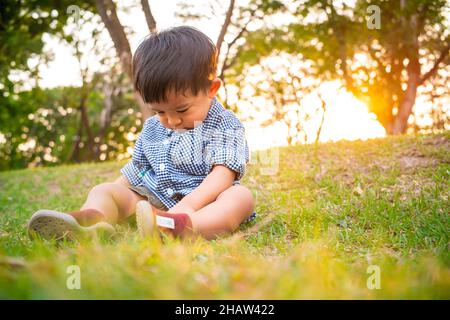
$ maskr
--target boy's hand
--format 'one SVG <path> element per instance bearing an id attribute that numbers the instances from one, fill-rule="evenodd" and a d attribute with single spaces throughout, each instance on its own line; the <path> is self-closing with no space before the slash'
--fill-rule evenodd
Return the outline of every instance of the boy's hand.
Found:
<path id="1" fill-rule="evenodd" d="M 222 165 L 215 165 L 211 171 L 199 186 L 186 196 L 175 206 L 169 211 L 170 213 L 185 212 L 180 210 L 189 210 L 189 212 L 196 212 L 212 202 L 215 201 L 219 194 L 232 186 L 236 173 L 230 169 Z"/>
<path id="2" fill-rule="evenodd" d="M 184 213 L 191 214 L 195 212 L 194 207 L 193 209 L 190 205 L 183 203 L 183 200 L 182 200 L 169 210 L 166 212 L 171 213 Z"/>

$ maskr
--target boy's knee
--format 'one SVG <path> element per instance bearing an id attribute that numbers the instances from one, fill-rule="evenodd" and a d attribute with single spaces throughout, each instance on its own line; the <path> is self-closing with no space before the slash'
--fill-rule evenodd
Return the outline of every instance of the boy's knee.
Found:
<path id="1" fill-rule="evenodd" d="M 91 193 L 101 193 L 105 194 L 106 193 L 110 194 L 117 188 L 118 184 L 114 183 L 102 183 L 100 184 L 95 186 L 91 189 Z"/>
<path id="2" fill-rule="evenodd" d="M 252 193 L 247 187 L 240 185 L 236 185 L 236 186 L 231 187 L 236 189 L 240 199 L 240 202 L 248 206 L 248 210 L 249 212 L 253 212 L 253 211 L 255 204 L 254 198 Z"/>

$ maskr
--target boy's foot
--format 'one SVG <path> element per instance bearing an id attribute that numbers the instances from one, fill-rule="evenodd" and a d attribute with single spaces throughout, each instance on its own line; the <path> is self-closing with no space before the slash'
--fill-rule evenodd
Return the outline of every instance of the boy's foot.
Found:
<path id="1" fill-rule="evenodd" d="M 73 240 L 82 235 L 92 235 L 98 232 L 109 234 L 114 233 L 115 229 L 112 225 L 104 221 L 97 222 L 91 225 L 87 225 L 83 222 L 84 225 L 80 224 L 75 217 L 70 214 L 49 210 L 40 210 L 33 214 L 28 223 L 28 232 L 30 236 L 34 238 L 38 235 L 45 239 L 54 239 L 58 240 L 65 239 Z"/>
<path id="2" fill-rule="evenodd" d="M 193 229 L 191 220 L 188 214 L 182 213 L 168 213 L 154 207 L 147 201 L 142 200 L 136 204 L 136 217 L 137 225 L 140 235 L 144 237 L 154 235 L 158 231 L 170 234 L 176 237 L 183 237 L 189 234 L 191 234 Z"/>
<path id="3" fill-rule="evenodd" d="M 138 201 L 136 205 L 136 222 L 139 233 L 143 237 L 153 236 L 156 232 L 157 228 L 156 227 L 156 215 L 154 214 L 153 207 L 149 202 L 145 201 Z"/>

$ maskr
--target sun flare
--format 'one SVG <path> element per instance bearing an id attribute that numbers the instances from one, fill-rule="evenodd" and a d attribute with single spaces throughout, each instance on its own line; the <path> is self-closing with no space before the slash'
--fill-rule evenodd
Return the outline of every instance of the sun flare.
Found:
<path id="1" fill-rule="evenodd" d="M 377 120 L 375 115 L 369 112 L 366 105 L 357 99 L 342 87 L 338 81 L 324 83 L 320 89 L 323 98 L 327 104 L 327 108 L 319 140 L 321 142 L 343 140 L 363 140 L 385 136 L 385 130 Z M 251 150 L 256 150 L 265 149 L 276 146 L 282 146 L 287 145 L 288 128 L 283 122 L 276 122 L 271 125 L 264 128 L 259 125 L 265 120 L 268 114 L 252 112 L 256 119 L 244 122 L 245 124 L 248 143 Z M 307 143 L 311 143 L 315 141 L 316 132 L 322 117 L 315 117 L 309 121 L 305 127 L 305 130 L 308 137 Z M 245 118 L 255 108 L 262 108 L 266 103 L 260 99 L 254 99 L 254 105 L 247 103 L 238 103 L 243 109 L 242 114 Z M 312 96 L 304 100 L 307 107 L 317 102 Z"/>

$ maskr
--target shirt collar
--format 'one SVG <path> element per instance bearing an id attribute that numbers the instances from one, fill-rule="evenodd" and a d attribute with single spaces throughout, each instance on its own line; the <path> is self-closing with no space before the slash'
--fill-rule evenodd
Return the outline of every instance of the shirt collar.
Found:
<path id="1" fill-rule="evenodd" d="M 219 114 L 225 110 L 221 103 L 217 100 L 217 97 L 214 97 L 211 101 L 210 108 L 207 115 L 204 120 L 203 123 L 205 123 L 212 119 L 215 116 Z"/>

